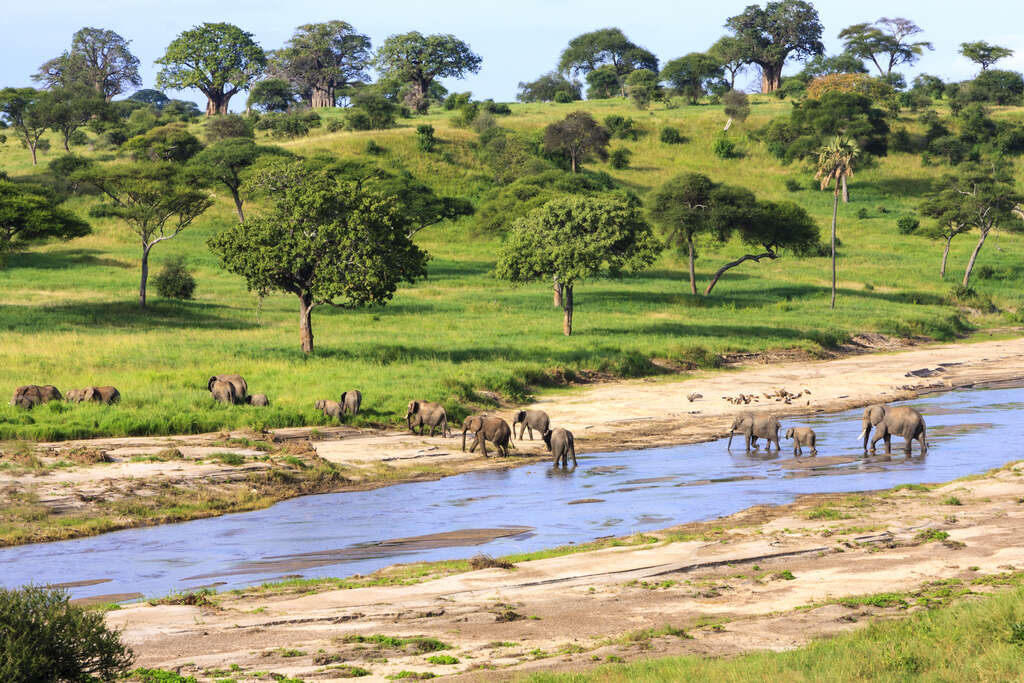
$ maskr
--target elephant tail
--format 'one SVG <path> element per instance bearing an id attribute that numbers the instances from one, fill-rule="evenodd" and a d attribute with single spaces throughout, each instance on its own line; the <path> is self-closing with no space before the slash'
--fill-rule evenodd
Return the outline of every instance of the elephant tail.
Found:
<path id="1" fill-rule="evenodd" d="M 922 424 L 921 431 L 921 443 L 924 451 L 928 451 L 928 442 L 926 434 L 926 428 L 924 424 Z"/>

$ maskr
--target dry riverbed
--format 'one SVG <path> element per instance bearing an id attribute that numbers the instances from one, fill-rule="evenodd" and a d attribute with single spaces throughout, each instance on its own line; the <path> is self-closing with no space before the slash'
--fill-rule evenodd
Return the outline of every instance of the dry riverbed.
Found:
<path id="1" fill-rule="evenodd" d="M 393 431 L 358 430 L 341 426 L 182 436 L 102 439 L 38 444 L 3 444 L 0 459 L 0 545 L 52 540 L 259 508 L 293 496 L 359 489 L 443 476 L 478 469 L 515 466 L 546 455 L 541 440 L 517 441 L 514 458 L 485 458 L 460 451 L 460 438 L 424 437 Z M 723 437 L 734 413 L 740 410 L 769 411 L 780 416 L 832 412 L 877 402 L 911 398 L 924 392 L 1024 377 L 1024 338 L 905 348 L 879 336 L 862 338 L 847 357 L 819 361 L 753 357 L 744 365 L 724 371 L 597 384 L 550 396 L 534 405 L 549 412 L 554 424 L 574 431 L 579 452 L 598 452 L 698 442 Z M 749 403 L 736 403 L 741 394 Z"/>

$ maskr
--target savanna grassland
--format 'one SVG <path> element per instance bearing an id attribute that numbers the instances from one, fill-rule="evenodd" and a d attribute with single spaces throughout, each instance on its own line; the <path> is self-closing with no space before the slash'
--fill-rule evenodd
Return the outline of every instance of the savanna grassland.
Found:
<path id="1" fill-rule="evenodd" d="M 51 383 L 61 388 L 115 384 L 124 396 L 119 406 L 49 404 L 28 412 L 0 405 L 0 440 L 203 432 L 226 427 L 267 427 L 323 423 L 312 402 L 354 387 L 364 392 L 362 423 L 397 423 L 411 397 L 443 401 L 455 417 L 489 400 L 475 392 L 488 389 L 516 401 L 588 369 L 626 377 L 658 373 L 650 359 L 711 366 L 717 354 L 798 347 L 814 352 L 861 332 L 950 339 L 970 329 L 997 329 L 1020 321 L 1023 237 L 999 230 L 978 259 L 989 275 L 973 285 L 995 308 L 957 307 L 949 297 L 977 236 L 954 239 L 946 281 L 938 278 L 941 242 L 896 231 L 896 219 L 914 208 L 944 170 L 909 154 L 894 153 L 855 170 L 849 205 L 841 205 L 838 308 L 829 310 L 829 257 L 800 258 L 790 255 L 728 271 L 710 297 L 689 295 L 684 257 L 670 250 L 640 276 L 584 282 L 577 287 L 574 336 L 561 335 L 560 312 L 552 307 L 550 286 L 512 287 L 491 276 L 502 235 L 481 233 L 470 216 L 418 232 L 415 241 L 431 255 L 428 279 L 401 288 L 387 307 L 352 311 L 318 308 L 312 319 L 317 351 L 307 358 L 300 351 L 296 298 L 276 293 L 260 301 L 239 278 L 221 269 L 205 241 L 236 221 L 230 196 L 220 191 L 215 205 L 179 236 L 152 251 L 151 273 L 175 256 L 183 256 L 199 281 L 194 301 L 179 302 L 152 296 L 147 311 L 136 305 L 140 248 L 133 233 L 114 218 L 89 218 L 93 235 L 8 255 L 0 276 L 0 387 Z M 790 108 L 789 102 L 755 96 L 750 118 L 729 131 L 742 156 L 724 161 L 711 154 L 712 139 L 726 121 L 720 105 L 639 111 L 625 101 L 512 105 L 512 115 L 498 117 L 499 126 L 534 131 L 581 108 L 600 120 L 612 113 L 632 117 L 645 134 L 636 141 L 614 140 L 611 147 L 632 150 L 631 167 L 618 170 L 595 160 L 584 167 L 604 171 L 640 196 L 681 171 L 700 171 L 715 180 L 752 188 L 761 199 L 795 200 L 812 214 L 827 239 L 833 194 L 819 191 L 810 164 L 780 165 L 750 133 Z M 325 126 L 282 146 L 303 156 L 319 152 L 374 160 L 390 170 L 405 168 L 443 194 L 481 203 L 494 183 L 474 152 L 476 133 L 452 125 L 453 112 L 437 110 L 384 131 L 327 133 Z M 206 389 L 206 377 L 221 372 L 243 373 L 252 392 L 267 393 L 271 408 L 215 405 Z M 0 148 L 0 167 L 14 178 L 48 179 L 45 163 L 58 155 L 58 140 L 36 168 L 13 138 Z M 738 241 L 724 246 L 700 243 L 697 273 L 701 290 L 714 269 L 746 252 Z M 416 149 L 415 126 L 433 124 L 440 142 L 431 154 Z M 689 142 L 679 145 L 662 144 L 658 134 L 664 125 L 677 126 Z M 98 197 L 85 194 L 65 205 L 83 216 Z M 996 108 L 994 116 L 1024 117 L 1024 109 Z M 365 151 L 371 138 L 386 151 L 374 156 Z M 915 130 L 914 117 L 906 113 L 898 124 Z M 788 191 L 785 180 L 796 179 L 801 189 Z M 323 113 L 325 123 L 342 111 Z"/>

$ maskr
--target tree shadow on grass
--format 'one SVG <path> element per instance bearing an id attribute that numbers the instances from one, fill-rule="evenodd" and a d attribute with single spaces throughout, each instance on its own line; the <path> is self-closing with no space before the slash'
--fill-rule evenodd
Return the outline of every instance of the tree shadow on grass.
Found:
<path id="1" fill-rule="evenodd" d="M 68 303 L 46 306 L 26 306 L 0 305 L 0 330 L 27 333 L 66 331 L 87 331 L 91 328 L 129 328 L 133 330 L 162 329 L 211 329 L 240 330 L 256 328 L 258 324 L 222 314 L 233 310 L 228 307 L 207 303 L 152 301 L 145 310 L 140 309 L 135 301 L 117 302 L 94 302 Z"/>
<path id="2" fill-rule="evenodd" d="M 5 266 L 17 268 L 49 270 L 61 270 L 78 267 L 100 266 L 127 269 L 138 269 L 138 262 L 123 261 L 105 256 L 105 252 L 99 250 L 79 248 L 80 249 L 63 250 L 56 252 L 22 252 L 11 255 L 6 259 Z"/>
<path id="3" fill-rule="evenodd" d="M 874 179 L 864 183 L 864 186 L 873 188 L 883 195 L 909 197 L 921 197 L 934 191 L 938 180 L 934 178 L 918 178 L 892 177 Z"/>

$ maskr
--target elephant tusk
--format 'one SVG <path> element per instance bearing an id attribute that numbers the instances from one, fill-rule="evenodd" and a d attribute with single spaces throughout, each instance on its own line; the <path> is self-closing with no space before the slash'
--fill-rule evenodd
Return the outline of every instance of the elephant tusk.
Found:
<path id="1" fill-rule="evenodd" d="M 862 441 L 865 438 L 867 431 L 865 428 L 858 436 L 858 441 Z"/>

